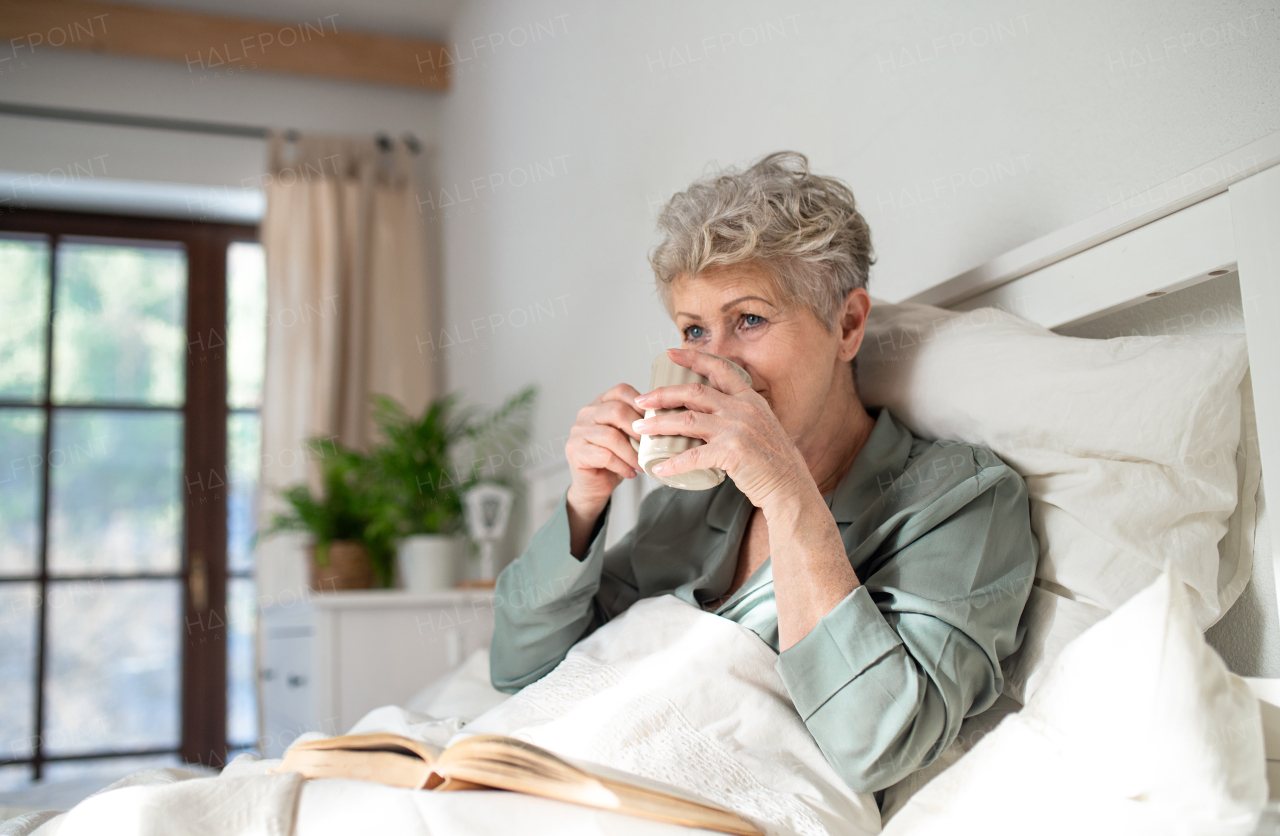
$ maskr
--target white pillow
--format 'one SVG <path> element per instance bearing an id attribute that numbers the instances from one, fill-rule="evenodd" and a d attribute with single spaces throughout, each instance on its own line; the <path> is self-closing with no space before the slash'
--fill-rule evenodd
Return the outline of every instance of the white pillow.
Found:
<path id="1" fill-rule="evenodd" d="M 1021 622 L 1027 630 L 1020 651 L 1005 661 L 1006 694 L 1025 703 L 1062 647 L 1155 579 L 1168 557 L 1189 589 L 1195 621 L 1202 630 L 1214 623 L 1236 599 L 1250 577 L 1252 561 L 1242 560 L 1220 573 L 1218 544 L 1237 505 L 1236 451 L 1240 438 L 1240 385 L 1248 363 L 1242 335 L 1127 337 L 1099 341 L 1065 337 L 992 307 L 962 313 L 907 303 L 873 305 L 858 363 L 859 392 L 867 406 L 885 406 L 912 431 L 925 438 L 965 440 L 988 447 L 1025 478 L 1031 502 L 1031 519 L 1041 550 L 1036 583 Z"/>
<path id="2" fill-rule="evenodd" d="M 1025 833 L 1250 834 L 1268 797 L 1259 705 L 1244 680 L 1232 674 L 1205 641 L 1196 622 L 1189 589 L 1172 569 L 1074 641 L 1062 653 L 1023 711 L 1009 716 L 952 767 L 924 787 L 888 822 L 884 835 L 946 833 L 1021 834 Z"/>
<path id="3" fill-rule="evenodd" d="M 416 694 L 403 705 L 406 709 L 441 719 L 456 718 L 466 721 L 473 719 L 508 699 L 509 695 L 495 689 L 491 684 L 489 649 L 485 647 L 476 650 L 457 668 L 434 681 Z"/>

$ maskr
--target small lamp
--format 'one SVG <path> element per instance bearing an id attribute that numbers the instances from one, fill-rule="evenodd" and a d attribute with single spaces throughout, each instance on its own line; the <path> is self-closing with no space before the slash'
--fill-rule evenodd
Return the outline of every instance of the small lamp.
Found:
<path id="1" fill-rule="evenodd" d="M 494 553 L 496 544 L 504 535 L 509 519 L 515 492 L 504 486 L 492 483 L 481 483 L 464 494 L 464 512 L 470 536 L 480 547 L 480 578 L 473 584 L 477 586 L 492 586 L 496 580 Z"/>

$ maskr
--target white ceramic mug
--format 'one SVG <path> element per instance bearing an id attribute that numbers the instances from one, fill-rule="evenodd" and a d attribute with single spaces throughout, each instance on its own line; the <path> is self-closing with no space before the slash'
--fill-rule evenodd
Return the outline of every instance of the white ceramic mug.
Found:
<path id="1" fill-rule="evenodd" d="M 646 473 L 663 484 L 683 490 L 704 490 L 712 488 L 724 481 L 725 473 L 720 468 L 714 467 L 661 477 L 653 472 L 653 467 L 690 449 L 705 444 L 705 440 L 680 436 L 655 436 L 643 435 L 640 441 L 629 439 L 638 453 L 639 463 Z M 654 358 L 649 391 L 665 386 L 698 383 L 712 385 L 708 379 L 687 368 L 674 363 L 665 352 Z M 687 411 L 685 407 L 669 409 L 647 409 L 644 418 Z M 752 382 L 749 374 L 731 361 L 726 360 L 735 372 L 750 386 Z"/>

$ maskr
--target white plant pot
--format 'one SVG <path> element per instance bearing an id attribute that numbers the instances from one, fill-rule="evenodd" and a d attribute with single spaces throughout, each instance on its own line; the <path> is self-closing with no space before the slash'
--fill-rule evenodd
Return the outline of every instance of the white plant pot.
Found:
<path id="1" fill-rule="evenodd" d="M 404 538 L 397 548 L 397 567 L 402 587 L 410 592 L 427 592 L 451 589 L 456 585 L 463 540 L 460 535 L 420 534 Z"/>

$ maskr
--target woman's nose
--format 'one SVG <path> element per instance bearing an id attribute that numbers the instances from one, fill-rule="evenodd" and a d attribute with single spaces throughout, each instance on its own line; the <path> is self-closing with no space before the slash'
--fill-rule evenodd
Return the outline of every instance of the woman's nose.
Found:
<path id="1" fill-rule="evenodd" d="M 707 339 L 707 350 L 721 356 L 725 356 L 726 352 L 734 352 L 740 345 L 739 336 L 731 326 L 713 328 Z"/>
<path id="2" fill-rule="evenodd" d="M 703 350 L 709 353 L 724 357 L 727 350 L 729 350 L 728 341 L 723 337 L 717 334 L 712 337 L 707 343 Z"/>
<path id="3" fill-rule="evenodd" d="M 741 367 L 745 368 L 745 364 L 736 349 L 737 347 L 733 339 L 715 335 L 702 350 L 731 361 Z"/>

